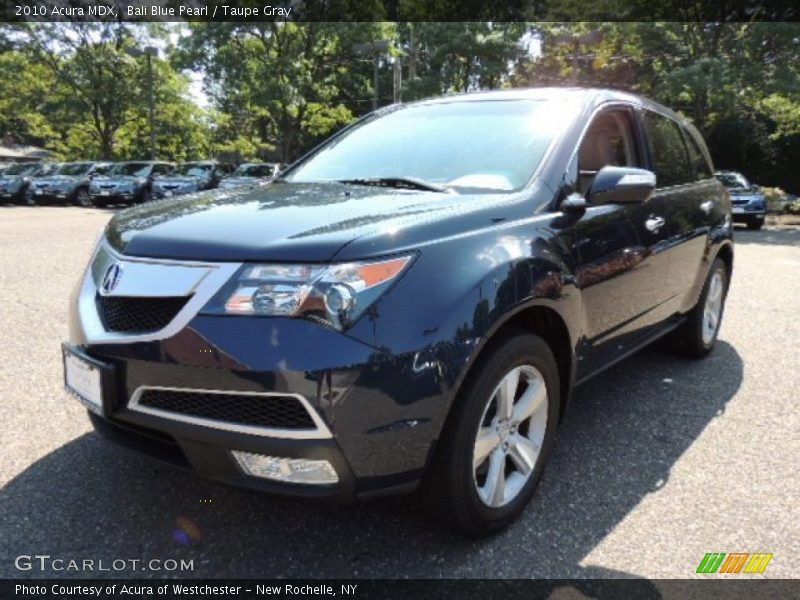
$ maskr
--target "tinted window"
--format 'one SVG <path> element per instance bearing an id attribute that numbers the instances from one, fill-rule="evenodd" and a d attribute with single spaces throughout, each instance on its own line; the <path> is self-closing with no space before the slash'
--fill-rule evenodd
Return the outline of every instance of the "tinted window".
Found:
<path id="1" fill-rule="evenodd" d="M 686 132 L 687 147 L 689 154 L 690 160 L 694 169 L 695 177 L 698 180 L 709 179 L 712 175 L 712 169 L 708 162 L 703 155 L 697 143 L 694 138 L 690 133 Z"/>
<path id="2" fill-rule="evenodd" d="M 57 170 L 57 174 L 62 175 L 77 176 L 85 174 L 89 172 L 94 164 L 90 163 L 68 163 L 63 165 Z"/>
<path id="3" fill-rule="evenodd" d="M 717 179 L 722 182 L 724 186 L 731 189 L 742 188 L 749 188 L 750 184 L 744 176 L 738 173 L 732 172 L 716 173 Z"/>
<path id="4" fill-rule="evenodd" d="M 656 175 L 658 187 L 663 187 L 682 184 L 690 182 L 693 178 L 685 146 L 678 125 L 671 120 L 646 110 L 644 116 L 644 123 L 648 138 L 652 160 L 652 168 Z"/>
<path id="5" fill-rule="evenodd" d="M 150 163 L 131 162 L 127 163 L 120 163 L 114 166 L 110 169 L 109 174 L 116 175 L 121 175 L 142 177 L 146 177 L 149 173 L 151 168 Z"/>
<path id="6" fill-rule="evenodd" d="M 203 177 L 207 177 L 212 174 L 213 165 L 209 164 L 186 163 L 176 168 L 174 174 L 182 176 Z"/>

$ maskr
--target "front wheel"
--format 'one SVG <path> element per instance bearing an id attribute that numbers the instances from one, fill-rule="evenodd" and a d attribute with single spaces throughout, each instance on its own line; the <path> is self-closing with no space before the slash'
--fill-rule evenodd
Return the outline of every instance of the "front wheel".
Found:
<path id="1" fill-rule="evenodd" d="M 556 362 L 546 342 L 536 335 L 516 330 L 498 340 L 485 350 L 489 355 L 475 364 L 446 424 L 432 466 L 424 481 L 429 503 L 439 519 L 470 536 L 477 537 L 497 531 L 512 522 L 523 510 L 533 495 L 541 477 L 553 442 L 559 413 L 559 380 Z"/>
<path id="2" fill-rule="evenodd" d="M 78 204 L 82 207 L 87 208 L 93 206 L 93 202 L 88 190 L 84 188 L 80 188 L 76 194 L 76 200 Z"/>

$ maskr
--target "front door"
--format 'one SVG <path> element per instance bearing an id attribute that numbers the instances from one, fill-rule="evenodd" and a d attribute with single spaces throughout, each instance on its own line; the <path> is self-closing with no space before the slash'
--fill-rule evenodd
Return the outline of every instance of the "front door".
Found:
<path id="1" fill-rule="evenodd" d="M 575 241 L 576 279 L 582 295 L 583 317 L 583 334 L 578 354 L 578 379 L 587 376 L 634 348 L 657 320 L 656 315 L 665 300 L 664 281 L 668 274 L 668 263 L 663 252 L 664 228 L 652 220 L 661 217 L 662 209 L 659 201 L 637 205 L 616 205 L 590 206 L 572 227 Z M 643 144 L 633 111 L 627 107 L 607 109 L 595 117 L 580 144 L 578 152 L 578 191 L 585 195 L 589 190 L 595 174 L 607 165 L 645 167 Z"/>

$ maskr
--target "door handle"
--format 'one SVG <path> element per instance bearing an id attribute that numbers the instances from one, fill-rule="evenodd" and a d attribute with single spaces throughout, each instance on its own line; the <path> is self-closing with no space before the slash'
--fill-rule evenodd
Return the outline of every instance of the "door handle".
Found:
<path id="1" fill-rule="evenodd" d="M 655 216 L 650 216 L 645 222 L 645 226 L 651 233 L 656 233 L 663 227 L 666 222 L 664 218 Z"/>

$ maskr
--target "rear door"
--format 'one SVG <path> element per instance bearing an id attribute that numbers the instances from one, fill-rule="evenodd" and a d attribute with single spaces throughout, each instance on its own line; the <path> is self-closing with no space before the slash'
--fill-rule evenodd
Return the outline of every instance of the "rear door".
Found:
<path id="1" fill-rule="evenodd" d="M 684 301 L 697 276 L 706 244 L 709 216 L 713 209 L 713 201 L 706 202 L 717 188 L 709 168 L 692 162 L 683 129 L 677 122 L 666 116 L 648 109 L 643 109 L 641 115 L 648 144 L 650 168 L 657 176 L 657 189 L 651 202 L 656 209 L 643 222 L 642 234 L 646 235 L 657 227 L 661 246 L 660 251 L 666 256 L 668 263 L 668 275 L 662 283 L 665 292 L 665 303 L 658 312 L 661 319 L 684 310 Z"/>

